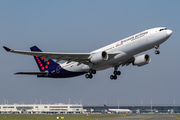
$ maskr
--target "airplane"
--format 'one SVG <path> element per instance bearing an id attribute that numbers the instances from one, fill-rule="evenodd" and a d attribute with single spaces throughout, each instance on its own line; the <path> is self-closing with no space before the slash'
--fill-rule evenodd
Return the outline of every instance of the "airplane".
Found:
<path id="1" fill-rule="evenodd" d="M 133 112 L 129 109 L 108 109 L 108 108 L 104 103 L 104 107 L 107 112 L 111 112 L 122 113 L 131 113 Z"/>
<path id="2" fill-rule="evenodd" d="M 157 27 L 155 28 L 149 29 L 136 34 L 126 38 L 118 41 L 106 46 L 88 53 L 70 53 L 48 52 L 42 52 L 39 48 L 35 46 L 31 47 L 31 51 L 13 50 L 5 46 L 2 47 L 8 52 L 16 53 L 21 54 L 33 56 L 39 68 L 40 72 L 19 72 L 14 74 L 33 75 L 37 75 L 37 77 L 61 78 L 66 78 L 79 76 L 85 74 L 85 78 L 90 79 L 93 77 L 93 74 L 96 74 L 96 71 L 104 70 L 113 67 L 114 69 L 113 75 L 109 75 L 111 80 L 116 80 L 117 76 L 121 75 L 121 71 L 118 71 L 118 68 L 126 65 L 127 66 L 130 64 L 140 67 L 150 63 L 151 59 L 149 55 L 148 54 L 138 55 L 136 55 L 140 53 L 146 51 L 150 49 L 155 48 L 155 54 L 160 54 L 159 48 L 160 44 L 161 44 L 167 40 L 171 35 L 172 34 L 172 30 L 168 29 L 165 27 Z M 63 61 L 67 61 L 63 63 L 59 63 L 59 61 Z"/>

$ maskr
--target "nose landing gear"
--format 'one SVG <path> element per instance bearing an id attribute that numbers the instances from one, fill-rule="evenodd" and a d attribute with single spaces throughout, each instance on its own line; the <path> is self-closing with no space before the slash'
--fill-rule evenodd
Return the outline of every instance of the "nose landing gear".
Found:
<path id="1" fill-rule="evenodd" d="M 155 49 L 155 54 L 160 54 L 160 53 L 159 49 L 158 51 L 159 45 L 156 45 L 155 47 L 156 51 Z"/>
<path id="2" fill-rule="evenodd" d="M 156 49 L 155 54 L 160 54 L 160 52 L 161 51 L 157 50 Z"/>

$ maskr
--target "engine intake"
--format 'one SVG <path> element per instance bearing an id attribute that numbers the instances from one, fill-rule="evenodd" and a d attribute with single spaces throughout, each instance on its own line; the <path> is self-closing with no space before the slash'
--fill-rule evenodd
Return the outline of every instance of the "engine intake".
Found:
<path id="1" fill-rule="evenodd" d="M 91 58 L 90 59 L 91 62 L 94 63 L 98 63 L 103 61 L 108 60 L 109 56 L 108 56 L 107 52 L 103 51 L 101 52 L 100 52 L 93 54 Z"/>
<path id="2" fill-rule="evenodd" d="M 151 59 L 149 55 L 147 54 L 143 54 L 145 55 L 142 55 L 135 57 L 135 59 L 133 63 L 133 65 L 137 65 L 139 67 L 147 64 L 150 63 Z"/>

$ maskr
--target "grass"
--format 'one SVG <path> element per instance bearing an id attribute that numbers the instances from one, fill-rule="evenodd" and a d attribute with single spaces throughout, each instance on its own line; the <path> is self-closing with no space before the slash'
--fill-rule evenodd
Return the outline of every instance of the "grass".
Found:
<path id="1" fill-rule="evenodd" d="M 84 114 L 68 115 L 63 115 L 59 114 L 58 116 L 58 114 L 54 115 L 50 115 L 34 114 L 30 115 L 32 114 L 0 114 L 0 120 L 57 120 L 57 117 L 64 117 L 64 120 L 98 120 L 100 118 L 112 118 L 123 117 L 127 115 L 117 114 L 105 114 L 93 115 L 89 114 L 88 116 Z"/>

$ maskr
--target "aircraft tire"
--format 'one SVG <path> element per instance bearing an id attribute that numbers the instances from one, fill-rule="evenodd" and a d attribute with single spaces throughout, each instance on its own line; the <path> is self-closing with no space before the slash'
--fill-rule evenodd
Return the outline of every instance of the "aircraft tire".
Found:
<path id="1" fill-rule="evenodd" d="M 121 75 L 121 71 L 117 71 L 117 75 Z"/>
<path id="2" fill-rule="evenodd" d="M 94 70 L 90 69 L 89 72 L 91 74 L 96 74 L 96 70 Z"/>
<path id="3" fill-rule="evenodd" d="M 118 72 L 116 71 L 114 71 L 114 75 L 117 75 Z"/>
<path id="4" fill-rule="evenodd" d="M 157 50 L 156 49 L 155 54 L 160 54 L 160 52 L 161 51 Z"/>
<path id="5" fill-rule="evenodd" d="M 84 76 L 88 79 L 89 78 L 89 74 L 87 74 Z"/>
<path id="6" fill-rule="evenodd" d="M 96 74 L 96 70 L 92 70 L 92 73 L 95 74 Z"/>
<path id="7" fill-rule="evenodd" d="M 116 80 L 117 78 L 117 76 L 115 75 L 111 75 L 110 78 L 112 80 Z"/>
<path id="8" fill-rule="evenodd" d="M 89 74 L 89 78 L 92 79 L 93 75 L 91 74 Z"/>
<path id="9" fill-rule="evenodd" d="M 113 74 L 112 76 L 111 74 L 110 79 L 113 80 L 114 78 Z"/>
<path id="10" fill-rule="evenodd" d="M 114 78 L 115 81 L 117 78 L 117 76 L 116 75 L 113 76 Z"/>

